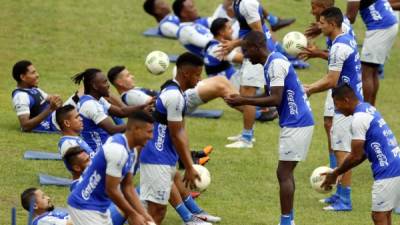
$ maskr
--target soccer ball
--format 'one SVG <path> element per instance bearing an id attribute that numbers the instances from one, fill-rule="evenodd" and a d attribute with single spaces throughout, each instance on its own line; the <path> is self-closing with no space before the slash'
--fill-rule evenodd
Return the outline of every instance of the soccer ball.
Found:
<path id="1" fill-rule="evenodd" d="M 304 34 L 300 33 L 302 32 L 293 31 L 286 34 L 283 39 L 283 47 L 287 53 L 293 56 L 297 56 L 302 50 L 302 48 L 307 47 L 307 39 Z"/>
<path id="2" fill-rule="evenodd" d="M 202 192 L 207 189 L 210 184 L 211 180 L 210 172 L 209 172 L 207 168 L 201 165 L 195 164 L 193 164 L 194 169 L 198 172 L 201 179 L 201 181 L 200 182 L 197 178 L 195 181 L 196 189 L 194 190 Z"/>
<path id="3" fill-rule="evenodd" d="M 321 188 L 321 184 L 322 184 L 325 178 L 325 175 L 320 175 L 323 173 L 331 172 L 334 170 L 330 168 L 325 166 L 322 166 L 317 168 L 312 172 L 312 174 L 310 177 L 310 181 L 312 188 L 316 191 L 320 193 L 327 193 L 331 192 L 332 189 L 328 190 Z"/>
<path id="4" fill-rule="evenodd" d="M 166 71 L 170 63 L 169 58 L 167 54 L 161 51 L 151 51 L 147 56 L 145 61 L 145 65 L 148 71 L 153 74 L 155 75 L 159 75 Z"/>

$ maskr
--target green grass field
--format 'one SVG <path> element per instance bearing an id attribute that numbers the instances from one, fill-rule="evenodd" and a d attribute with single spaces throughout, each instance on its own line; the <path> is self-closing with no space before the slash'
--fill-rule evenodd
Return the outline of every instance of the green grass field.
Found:
<path id="1" fill-rule="evenodd" d="M 65 177 L 69 175 L 61 162 L 47 161 L 23 161 L 23 152 L 29 149 L 39 149 L 56 153 L 57 135 L 30 134 L 20 132 L 18 122 L 11 103 L 11 92 L 16 85 L 11 76 L 11 69 L 16 60 L 27 59 L 32 61 L 40 73 L 40 87 L 49 93 L 58 93 L 65 99 L 75 91 L 76 87 L 70 80 L 71 76 L 89 67 L 96 67 L 106 71 L 112 66 L 119 64 L 125 65 L 135 74 L 138 85 L 157 89 L 162 82 L 170 77 L 170 70 L 162 76 L 152 76 L 145 69 L 143 64 L 146 54 L 152 50 L 160 50 L 170 53 L 180 53 L 184 51 L 177 41 L 143 37 L 141 34 L 146 28 L 156 26 L 155 21 L 143 12 L 140 0 L 102 1 L 87 0 L 83 1 L 71 0 L 67 1 L 34 0 L 30 1 L 1 1 L 0 14 L 0 70 L 2 81 L 0 85 L 0 157 L 0 224 L 10 224 L 11 207 L 17 206 L 18 224 L 26 224 L 27 214 L 20 205 L 19 195 L 26 187 L 39 186 L 37 174 L 42 172 Z M 203 107 L 224 109 L 224 115 L 220 120 L 188 119 L 187 126 L 191 148 L 200 148 L 211 143 L 215 149 L 207 166 L 212 174 L 212 183 L 208 190 L 202 194 L 198 201 L 203 208 L 223 218 L 222 224 L 231 225 L 271 225 L 278 224 L 280 216 L 277 181 L 275 175 L 279 127 L 276 121 L 267 124 L 257 123 L 255 148 L 248 150 L 233 150 L 224 148 L 226 137 L 241 132 L 241 115 L 225 105 L 221 100 L 216 100 Z M 316 122 L 316 128 L 307 161 L 300 163 L 296 170 L 297 187 L 295 201 L 296 225 L 360 225 L 371 224 L 370 216 L 371 190 L 372 179 L 368 162 L 354 170 L 353 199 L 354 211 L 346 213 L 331 213 L 322 211 L 322 206 L 317 200 L 325 196 L 312 191 L 309 184 L 309 176 L 314 168 L 328 163 L 326 138 L 322 123 L 323 105 L 325 94 L 312 96 L 311 101 Z M 390 58 L 385 67 L 385 78 L 381 83 L 377 107 L 393 130 L 395 134 L 400 134 L 400 126 L 398 116 L 400 109 L 398 94 L 400 63 L 400 41 L 397 39 Z M 293 26 L 277 33 L 277 38 L 282 38 L 285 33 L 291 30 L 305 31 L 306 26 L 314 19 L 309 14 L 309 1 L 276 0 L 274 1 L 263 1 L 271 11 L 284 17 L 296 17 L 297 21 Z M 309 83 L 323 76 L 326 69 L 326 62 L 319 60 L 311 60 L 311 69 L 299 71 L 299 76 L 303 83 Z M 68 194 L 67 188 L 45 186 L 41 188 L 50 195 L 57 206 L 65 207 Z M 196 0 L 197 4 L 202 15 L 211 15 L 220 1 Z M 182 224 L 171 207 L 163 224 L 168 225 Z M 359 17 L 355 28 L 359 39 L 363 38 L 364 28 Z M 393 224 L 400 224 L 400 216 L 393 215 Z M 322 37 L 318 40 L 319 46 L 324 47 Z"/>

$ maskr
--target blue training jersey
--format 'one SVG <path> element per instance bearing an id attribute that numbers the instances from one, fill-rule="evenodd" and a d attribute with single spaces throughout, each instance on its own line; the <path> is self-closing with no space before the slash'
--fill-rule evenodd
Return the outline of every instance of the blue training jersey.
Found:
<path id="1" fill-rule="evenodd" d="M 81 137 L 77 136 L 62 136 L 59 141 L 58 144 L 58 150 L 61 156 L 63 157 L 69 148 L 78 146 L 86 152 L 90 157 L 91 158 L 93 158 L 95 153 L 90 147 Z M 64 159 L 64 163 L 66 167 L 70 172 L 71 170 L 71 169 L 69 165 L 67 164 L 65 160 Z"/>
<path id="2" fill-rule="evenodd" d="M 363 101 L 362 89 L 361 70 L 361 64 L 356 41 L 350 34 L 343 33 L 339 35 L 333 40 L 331 50 L 330 48 L 329 53 L 328 64 L 329 62 L 328 70 L 335 71 L 340 71 L 340 75 L 338 81 L 337 86 L 347 83 L 354 91 L 359 100 Z"/>
<path id="3" fill-rule="evenodd" d="M 121 181 L 128 173 L 133 173 L 133 169 L 136 158 L 134 150 L 130 149 L 128 145 L 127 140 L 124 134 L 117 134 L 110 137 L 104 145 L 102 149 L 96 153 L 96 154 L 88 168 L 86 168 L 79 180 L 75 185 L 68 199 L 68 204 L 76 209 L 91 210 L 98 211 L 104 213 L 110 207 L 111 201 L 106 193 L 105 188 L 106 188 L 105 183 L 106 175 L 117 177 L 121 177 Z M 118 171 L 114 170 L 118 167 Z"/>
<path id="4" fill-rule="evenodd" d="M 81 133 L 83 139 L 93 150 L 97 152 L 105 142 L 110 135 L 105 130 L 98 126 L 98 123 L 107 117 L 108 117 L 108 113 L 109 105 L 105 104 L 106 100 L 104 98 L 100 101 L 89 95 L 84 95 L 80 97 L 78 104 L 78 110 L 82 119 L 83 125 L 83 129 Z"/>
<path id="5" fill-rule="evenodd" d="M 157 164 L 175 166 L 178 159 L 178 155 L 176 150 L 171 139 L 169 130 L 167 125 L 169 117 L 167 107 L 175 108 L 177 112 L 176 113 L 181 115 L 179 119 L 174 121 L 183 120 L 184 115 L 186 106 L 185 97 L 182 92 L 180 88 L 177 84 L 173 85 L 168 85 L 163 88 L 159 96 L 157 97 L 155 105 L 155 110 L 158 116 L 154 116 L 155 120 L 153 132 L 153 138 L 149 140 L 141 152 L 140 157 L 140 162 L 150 164 Z M 169 106 L 164 105 L 169 103 Z"/>
<path id="6" fill-rule="evenodd" d="M 268 92 L 271 92 L 271 87 L 276 86 L 283 86 L 283 94 L 281 102 L 278 107 L 279 119 L 279 123 L 281 127 L 305 127 L 314 125 L 313 117 L 309 101 L 301 83 L 293 67 L 286 57 L 277 52 L 273 52 L 269 55 L 264 67 L 264 75 L 266 80 Z"/>
<path id="7" fill-rule="evenodd" d="M 159 22 L 158 29 L 158 33 L 163 36 L 170 37 L 176 37 L 176 32 L 178 29 L 180 23 L 180 19 L 176 16 L 172 14 L 170 14 L 166 16 Z"/>
<path id="8" fill-rule="evenodd" d="M 371 167 L 374 179 L 377 180 L 400 176 L 400 149 L 396 139 L 391 129 L 378 111 L 368 103 L 360 103 L 356 108 L 354 113 L 352 125 L 353 140 L 365 140 L 364 147 L 364 151 L 368 159 L 371 163 Z"/>
<path id="9" fill-rule="evenodd" d="M 393 10 L 390 4 L 387 0 L 376 0 L 372 1 L 360 0 L 360 13 L 363 20 L 368 30 L 386 29 L 390 27 L 398 22 L 393 12 Z"/>
<path id="10" fill-rule="evenodd" d="M 244 15 L 240 12 L 240 8 L 243 7 L 242 5 L 247 3 L 242 0 L 235 0 L 233 3 L 233 8 L 235 16 L 237 19 L 239 23 L 240 28 L 239 31 L 239 38 L 242 38 L 241 39 L 252 30 L 248 23 L 247 22 L 245 15 Z M 272 38 L 272 36 L 268 28 L 265 23 L 265 18 L 263 13 L 263 9 L 261 5 L 262 4 L 259 4 L 258 0 L 250 0 L 257 2 L 254 4 L 258 4 L 258 12 L 260 19 L 261 24 L 262 22 L 262 27 L 264 34 L 265 32 L 266 40 L 266 45 L 269 51 L 271 52 L 275 50 L 275 46 L 276 46 L 275 42 Z M 250 14 L 253 12 L 247 12 Z"/>
<path id="11" fill-rule="evenodd" d="M 215 51 L 217 47 L 220 43 L 218 40 L 212 39 L 207 45 L 204 50 L 204 59 L 205 69 L 207 76 L 224 75 L 228 79 L 230 79 L 233 74 L 235 74 L 236 71 L 233 65 L 228 61 L 217 58 Z"/>

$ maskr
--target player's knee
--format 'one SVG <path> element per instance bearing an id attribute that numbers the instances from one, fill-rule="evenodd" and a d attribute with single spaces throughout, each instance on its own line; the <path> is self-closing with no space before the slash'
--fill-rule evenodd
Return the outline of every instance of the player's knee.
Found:
<path id="1" fill-rule="evenodd" d="M 375 225 L 382 225 L 386 224 L 386 217 L 384 213 L 376 212 L 372 212 L 371 215 L 373 221 Z"/>
<path id="2" fill-rule="evenodd" d="M 278 168 L 276 171 L 276 174 L 279 182 L 284 182 L 291 179 L 291 177 L 289 173 L 283 169 L 282 168 Z"/>
<path id="3" fill-rule="evenodd" d="M 148 206 L 148 210 L 149 214 L 150 214 L 157 224 L 161 224 L 161 223 L 164 218 L 166 214 L 167 209 L 166 205 L 163 205 L 150 203 Z"/>

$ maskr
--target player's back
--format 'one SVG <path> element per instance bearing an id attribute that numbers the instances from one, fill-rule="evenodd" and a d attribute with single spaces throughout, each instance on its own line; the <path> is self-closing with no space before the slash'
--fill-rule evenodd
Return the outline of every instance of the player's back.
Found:
<path id="1" fill-rule="evenodd" d="M 393 10 L 390 4 L 387 0 L 360 0 L 360 13 L 363 20 L 368 30 L 384 29 L 390 27 L 398 22 L 396 17 L 393 12 Z"/>
<path id="2" fill-rule="evenodd" d="M 309 101 L 301 83 L 293 67 L 286 57 L 277 52 L 272 52 L 268 57 L 267 61 L 264 66 L 264 72 L 268 90 L 270 92 L 272 86 L 283 86 L 283 93 L 281 102 L 278 108 L 280 127 L 305 127 L 314 125 L 314 123 Z"/>
<path id="3" fill-rule="evenodd" d="M 62 136 L 59 141 L 58 144 L 58 150 L 61 156 L 63 157 L 68 149 L 79 146 L 82 149 L 88 154 L 92 157 L 91 158 L 93 157 L 95 152 L 91 149 L 89 145 L 79 136 Z"/>
<path id="4" fill-rule="evenodd" d="M 217 57 L 217 50 L 220 43 L 218 40 L 212 39 L 207 45 L 204 50 L 204 61 L 206 74 L 209 76 L 221 75 L 227 77 L 227 79 L 230 79 L 233 74 L 235 74 L 236 70 L 230 62 L 226 60 L 221 60 L 221 59 Z"/>
<path id="5" fill-rule="evenodd" d="M 374 179 L 377 180 L 399 176 L 400 176 L 400 149 L 396 139 L 391 129 L 378 111 L 368 103 L 360 103 L 355 110 L 353 121 L 353 134 L 357 138 L 359 131 L 357 127 L 361 124 L 367 130 L 366 132 L 364 148 L 366 155 L 371 164 L 371 168 L 373 172 Z"/>

